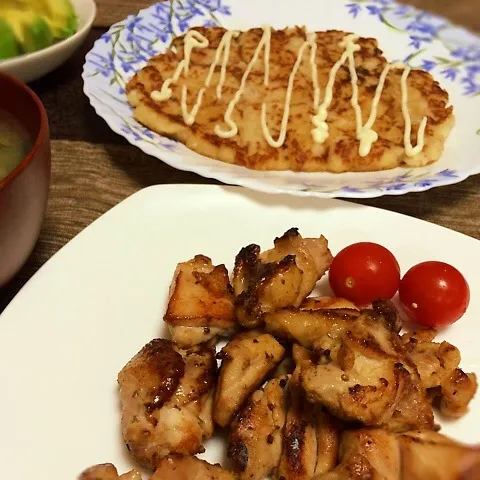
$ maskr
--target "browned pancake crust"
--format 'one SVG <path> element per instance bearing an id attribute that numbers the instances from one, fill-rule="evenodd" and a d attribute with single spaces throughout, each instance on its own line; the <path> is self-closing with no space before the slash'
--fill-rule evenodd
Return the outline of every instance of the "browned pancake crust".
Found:
<path id="1" fill-rule="evenodd" d="M 220 75 L 220 65 L 216 70 L 194 124 L 188 127 L 183 120 L 180 102 L 182 85 L 188 85 L 188 107 L 191 109 L 204 82 L 225 29 L 218 27 L 207 28 L 197 27 L 198 31 L 209 39 L 208 49 L 193 49 L 189 74 L 185 80 L 184 74 L 172 87 L 173 96 L 168 100 L 158 103 L 150 99 L 150 92 L 161 89 L 163 81 L 172 76 L 183 55 L 183 36 L 173 42 L 174 48 L 152 58 L 144 68 L 134 76 L 127 86 L 128 100 L 135 108 L 134 116 L 141 123 L 160 134 L 180 141 L 190 149 L 211 158 L 257 170 L 329 171 L 333 172 L 385 170 L 406 164 L 410 166 L 421 166 L 438 160 L 454 122 L 452 107 L 448 105 L 448 95 L 428 72 L 413 69 L 408 78 L 409 109 L 412 120 L 412 144 L 416 145 L 416 133 L 423 115 L 428 117 L 424 150 L 412 158 L 406 157 L 403 144 L 404 120 L 401 109 L 401 70 L 392 70 L 388 75 L 378 109 L 378 115 L 374 127 L 379 136 L 368 155 L 362 158 L 358 153 L 359 141 L 355 138 L 356 128 L 354 111 L 351 105 L 352 87 L 347 63 L 339 69 L 334 86 L 333 99 L 328 115 L 329 137 L 323 144 L 315 144 L 311 136 L 313 108 L 313 87 L 308 59 L 310 52 L 306 51 L 295 81 L 286 141 L 281 148 L 271 147 L 265 139 L 261 126 L 261 105 L 264 100 L 267 105 L 267 122 L 273 138 L 277 139 L 283 113 L 287 83 L 300 47 L 305 40 L 306 30 L 298 27 L 272 31 L 269 87 L 264 86 L 263 51 L 254 66 L 246 84 L 245 92 L 236 106 L 233 116 L 240 133 L 229 139 L 222 139 L 213 132 L 217 124 L 224 125 L 223 120 L 227 106 L 239 87 L 242 76 L 263 34 L 263 29 L 257 28 L 241 33 L 238 38 L 232 40 L 226 79 L 221 99 L 216 98 L 216 88 Z M 360 38 L 358 42 L 362 49 L 355 54 L 359 92 L 359 102 L 365 123 L 369 115 L 371 103 L 381 72 L 387 63 L 374 38 Z M 339 44 L 346 34 L 341 31 L 317 32 L 317 64 L 321 101 L 332 65 L 338 61 L 344 50 Z"/>

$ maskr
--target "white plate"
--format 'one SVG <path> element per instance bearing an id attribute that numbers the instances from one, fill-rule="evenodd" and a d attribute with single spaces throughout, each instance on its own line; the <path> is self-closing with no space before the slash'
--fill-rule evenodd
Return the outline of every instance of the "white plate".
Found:
<path id="1" fill-rule="evenodd" d="M 87 56 L 83 74 L 85 92 L 95 110 L 114 131 L 145 152 L 176 168 L 189 171 L 230 184 L 235 184 L 270 193 L 288 193 L 305 196 L 365 198 L 388 194 L 397 195 L 458 182 L 480 171 L 477 153 L 480 147 L 480 121 L 477 114 L 480 109 L 480 39 L 467 31 L 452 25 L 447 21 L 390 0 L 244 0 L 235 2 L 231 0 L 172 0 L 154 5 L 112 26 L 110 30 L 98 40 Z M 456 125 L 448 140 L 444 154 L 436 164 L 417 169 L 399 168 L 381 172 L 333 174 L 329 173 L 259 172 L 213 160 L 187 149 L 184 145 L 152 133 L 135 121 L 125 95 L 125 85 L 135 72 L 140 69 L 153 54 L 164 51 L 174 36 L 183 32 L 190 26 L 218 24 L 231 28 L 247 29 L 269 23 L 278 28 L 298 24 L 313 30 L 339 29 L 377 38 L 380 46 L 389 60 L 401 60 L 431 71 L 449 93 L 455 109 Z"/>
<path id="2" fill-rule="evenodd" d="M 40 78 L 54 70 L 62 64 L 80 47 L 90 31 L 96 14 L 96 5 L 94 0 L 71 0 L 78 17 L 78 28 L 76 33 L 70 37 L 46 48 L 32 53 L 22 55 L 6 60 L 0 60 L 0 71 L 9 73 L 19 78 L 25 82 L 30 82 Z"/>
<path id="3" fill-rule="evenodd" d="M 166 306 L 167 291 L 176 264 L 202 252 L 231 269 L 234 257 L 241 247 L 256 242 L 265 248 L 271 246 L 274 237 L 296 225 L 304 235 L 326 234 L 334 254 L 348 243 L 363 240 L 381 242 L 396 254 L 404 271 L 413 264 L 428 259 L 449 261 L 463 272 L 471 286 L 471 305 L 464 318 L 442 335 L 460 348 L 463 357 L 461 366 L 467 371 L 480 371 L 480 356 L 478 348 L 478 320 L 480 316 L 480 282 L 477 262 L 471 260 L 480 256 L 480 242 L 437 226 L 398 214 L 336 200 L 302 199 L 289 196 L 271 196 L 233 187 L 171 185 L 150 187 L 127 199 L 91 225 L 48 261 L 16 297 L 0 317 L 0 410 L 2 414 L 2 434 L 0 438 L 1 477 L 43 480 L 73 480 L 83 468 L 99 462 L 113 462 L 123 471 L 134 465 L 121 441 L 116 376 L 125 363 L 149 340 L 164 333 L 162 317 Z M 478 429 L 471 427 L 480 424 L 480 396 L 476 397 L 467 416 L 456 422 L 444 423 L 444 432 L 467 442 L 478 441 Z M 209 444 L 205 457 L 213 461 L 223 460 L 221 446 Z"/>

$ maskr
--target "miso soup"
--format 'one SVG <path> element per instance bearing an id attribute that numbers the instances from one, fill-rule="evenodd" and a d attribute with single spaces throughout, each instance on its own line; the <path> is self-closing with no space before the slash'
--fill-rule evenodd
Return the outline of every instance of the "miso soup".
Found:
<path id="1" fill-rule="evenodd" d="M 0 180 L 6 177 L 14 168 L 18 166 L 28 153 L 32 146 L 32 141 L 28 132 L 16 117 L 5 111 L 0 109 Z"/>

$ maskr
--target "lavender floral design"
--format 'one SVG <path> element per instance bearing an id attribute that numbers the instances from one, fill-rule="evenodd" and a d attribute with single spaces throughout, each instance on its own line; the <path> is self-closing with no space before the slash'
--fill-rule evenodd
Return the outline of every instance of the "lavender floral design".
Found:
<path id="1" fill-rule="evenodd" d="M 181 35 L 192 25 L 214 26 L 220 24 L 219 16 L 231 15 L 231 8 L 225 5 L 222 0 L 170 0 L 158 3 L 153 6 L 153 12 L 147 19 L 141 14 L 128 16 L 126 20 L 115 25 L 101 37 L 102 41 L 111 46 L 108 55 L 100 55 L 93 52 L 87 57 L 87 62 L 94 67 L 93 75 L 99 74 L 109 79 L 112 85 L 117 84 L 119 93 L 123 94 L 127 80 L 125 76 L 129 78 L 151 57 L 165 49 L 177 35 Z"/>
<path id="2" fill-rule="evenodd" d="M 447 21 L 435 16 L 406 5 L 400 5 L 393 0 L 357 0 L 346 5 L 348 12 L 352 17 L 356 18 L 363 14 L 378 16 L 382 22 L 395 29 L 407 33 L 410 38 L 409 47 L 413 50 L 404 58 L 405 62 L 413 66 L 419 67 L 429 72 L 438 71 L 444 79 L 453 82 L 460 82 L 463 87 L 463 94 L 467 96 L 480 95 L 480 39 L 471 34 L 464 44 L 459 44 L 451 41 L 445 33 L 452 27 Z M 449 53 L 446 57 L 435 56 L 431 58 L 422 57 L 419 64 L 414 62 L 432 41 L 441 41 Z"/>

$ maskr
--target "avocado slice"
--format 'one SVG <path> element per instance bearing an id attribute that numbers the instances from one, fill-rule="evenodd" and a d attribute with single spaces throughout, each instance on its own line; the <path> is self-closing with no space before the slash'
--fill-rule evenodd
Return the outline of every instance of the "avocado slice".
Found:
<path id="1" fill-rule="evenodd" d="M 22 53 L 31 53 L 49 46 L 54 42 L 52 31 L 48 23 L 42 16 L 31 10 L 25 10 L 10 9 L 1 13 L 1 17 L 9 24 L 19 45 Z"/>
<path id="2" fill-rule="evenodd" d="M 0 17 L 0 60 L 14 57 L 20 54 L 21 52 L 13 31 L 7 21 Z"/>
<path id="3" fill-rule="evenodd" d="M 61 40 L 69 37 L 77 31 L 78 26 L 77 15 L 70 0 L 33 0 L 32 2 L 39 13 L 42 14 L 50 26 L 55 40 Z"/>

